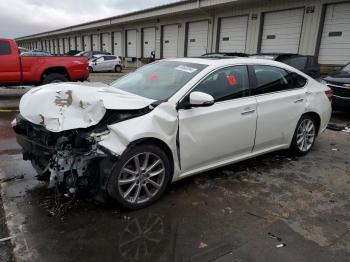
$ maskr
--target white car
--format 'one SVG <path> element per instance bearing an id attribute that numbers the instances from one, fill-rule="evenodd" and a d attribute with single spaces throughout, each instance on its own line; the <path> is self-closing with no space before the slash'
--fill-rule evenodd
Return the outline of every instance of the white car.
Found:
<path id="1" fill-rule="evenodd" d="M 118 73 L 122 72 L 122 62 L 120 58 L 116 56 L 108 55 L 95 55 L 95 58 L 91 59 L 89 62 L 89 68 L 90 72 L 92 72 L 113 71 Z"/>
<path id="2" fill-rule="evenodd" d="M 113 83 L 109 86 L 95 87 L 79 84 L 58 83 L 34 88 L 24 95 L 20 103 L 20 115 L 12 122 L 18 141 L 23 148 L 24 159 L 30 160 L 40 174 L 39 178 L 49 180 L 50 186 L 63 185 L 72 193 L 81 188 L 88 188 L 99 195 L 108 196 L 127 208 L 135 209 L 144 207 L 152 203 L 161 196 L 169 183 L 199 173 L 276 150 L 289 149 L 297 155 L 304 155 L 310 151 L 318 135 L 325 130 L 331 115 L 331 89 L 288 65 L 273 61 L 247 58 L 219 59 L 185 58 L 159 61 L 145 66 Z"/>

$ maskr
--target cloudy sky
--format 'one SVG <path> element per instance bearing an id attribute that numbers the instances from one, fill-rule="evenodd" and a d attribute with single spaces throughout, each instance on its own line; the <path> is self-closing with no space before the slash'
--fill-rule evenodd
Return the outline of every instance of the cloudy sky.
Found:
<path id="1" fill-rule="evenodd" d="M 9 37 L 13 38 L 56 29 L 85 22 L 125 13 L 137 10 L 177 1 L 180 0 L 0 0 L 0 37 Z"/>

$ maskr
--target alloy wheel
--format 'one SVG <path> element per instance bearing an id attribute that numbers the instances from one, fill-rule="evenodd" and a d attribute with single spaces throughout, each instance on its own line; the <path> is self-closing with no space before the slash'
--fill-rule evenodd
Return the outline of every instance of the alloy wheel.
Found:
<path id="1" fill-rule="evenodd" d="M 297 145 L 299 149 L 303 152 L 306 152 L 310 150 L 314 142 L 315 138 L 315 133 L 316 135 L 314 122 L 310 119 L 304 119 L 300 124 L 298 128 L 297 135 Z"/>
<path id="2" fill-rule="evenodd" d="M 148 152 L 144 152 L 133 156 L 128 160 L 122 168 L 118 176 L 117 184 L 119 192 L 123 199 L 129 203 L 138 204 L 146 202 L 157 194 L 161 188 L 164 182 L 165 178 L 165 166 L 163 161 L 160 157 L 153 153 Z"/>

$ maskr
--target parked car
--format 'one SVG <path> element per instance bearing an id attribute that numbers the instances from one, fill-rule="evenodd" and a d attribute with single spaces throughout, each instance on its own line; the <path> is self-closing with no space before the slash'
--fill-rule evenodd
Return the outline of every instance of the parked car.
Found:
<path id="1" fill-rule="evenodd" d="M 40 85 L 55 82 L 76 81 L 85 80 L 89 77 L 88 65 L 88 61 L 86 57 L 63 57 L 45 56 L 47 57 L 39 56 L 20 56 L 18 48 L 15 40 L 0 38 L 0 85 L 14 85 L 25 84 Z"/>
<path id="2" fill-rule="evenodd" d="M 244 53 L 234 52 L 229 52 L 231 53 L 225 52 L 216 52 L 212 53 L 207 53 L 201 56 L 204 57 L 210 57 L 214 58 L 223 57 L 249 57 L 249 55 Z"/>
<path id="3" fill-rule="evenodd" d="M 39 52 L 27 51 L 29 52 L 24 52 L 20 53 L 20 56 L 53 56 L 50 53 L 46 52 Z"/>
<path id="4" fill-rule="evenodd" d="M 350 63 L 349 63 L 337 71 L 324 78 L 322 82 L 323 83 L 327 85 L 332 89 L 334 94 L 333 99 L 333 107 L 336 109 L 349 109 L 350 107 Z"/>
<path id="5" fill-rule="evenodd" d="M 89 188 L 99 195 L 111 198 L 127 208 L 136 209 L 144 207 L 152 203 L 162 195 L 169 183 L 201 172 L 277 150 L 289 148 L 293 153 L 301 156 L 310 152 L 318 135 L 326 129 L 331 115 L 331 89 L 292 67 L 275 61 L 245 58 L 226 59 L 185 58 L 161 60 L 145 66 L 105 87 L 98 87 L 64 83 L 35 88 L 24 95 L 20 103 L 20 114 L 12 123 L 17 136 L 18 143 L 22 146 L 24 159 L 30 160 L 39 173 L 39 178 L 50 181 L 50 187 L 61 185 L 72 193 L 81 188 Z"/>
<path id="6" fill-rule="evenodd" d="M 116 56 L 108 55 L 101 55 L 89 61 L 89 68 L 90 72 L 113 71 L 119 73 L 122 72 L 122 63 L 120 58 Z"/>
<path id="7" fill-rule="evenodd" d="M 74 56 L 82 51 L 76 50 L 71 50 L 69 51 L 63 55 L 67 56 Z"/>
<path id="8" fill-rule="evenodd" d="M 27 49 L 22 47 L 18 47 L 19 53 L 20 54 L 24 52 L 29 52 L 31 51 Z"/>
<path id="9" fill-rule="evenodd" d="M 110 55 L 112 54 L 108 52 L 96 51 L 83 51 L 79 53 L 74 56 L 84 56 L 88 57 L 89 61 L 90 60 L 94 57 L 92 56 L 99 55 Z"/>
<path id="10" fill-rule="evenodd" d="M 294 54 L 260 54 L 258 55 L 252 55 L 251 58 L 262 59 L 267 59 L 276 61 L 284 63 L 293 67 L 297 69 L 314 78 L 316 78 L 320 77 L 320 66 L 316 58 L 317 57 L 304 55 Z"/>

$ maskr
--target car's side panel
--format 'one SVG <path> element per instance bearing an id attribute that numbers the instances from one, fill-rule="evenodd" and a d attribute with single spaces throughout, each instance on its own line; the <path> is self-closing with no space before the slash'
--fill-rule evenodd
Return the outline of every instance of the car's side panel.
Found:
<path id="1" fill-rule="evenodd" d="M 301 116 L 305 112 L 306 100 L 305 88 L 299 88 L 291 90 L 256 96 L 257 102 L 257 111 L 258 113 L 257 128 L 254 151 L 257 151 L 281 145 L 289 146 L 289 144 L 293 136 L 297 123 Z"/>
<path id="2" fill-rule="evenodd" d="M 181 162 L 182 172 L 187 172 L 222 160 L 251 152 L 254 144 L 255 131 L 256 127 L 256 99 L 252 97 L 230 100 L 212 105 L 214 106 L 179 110 L 179 134 Z"/>

